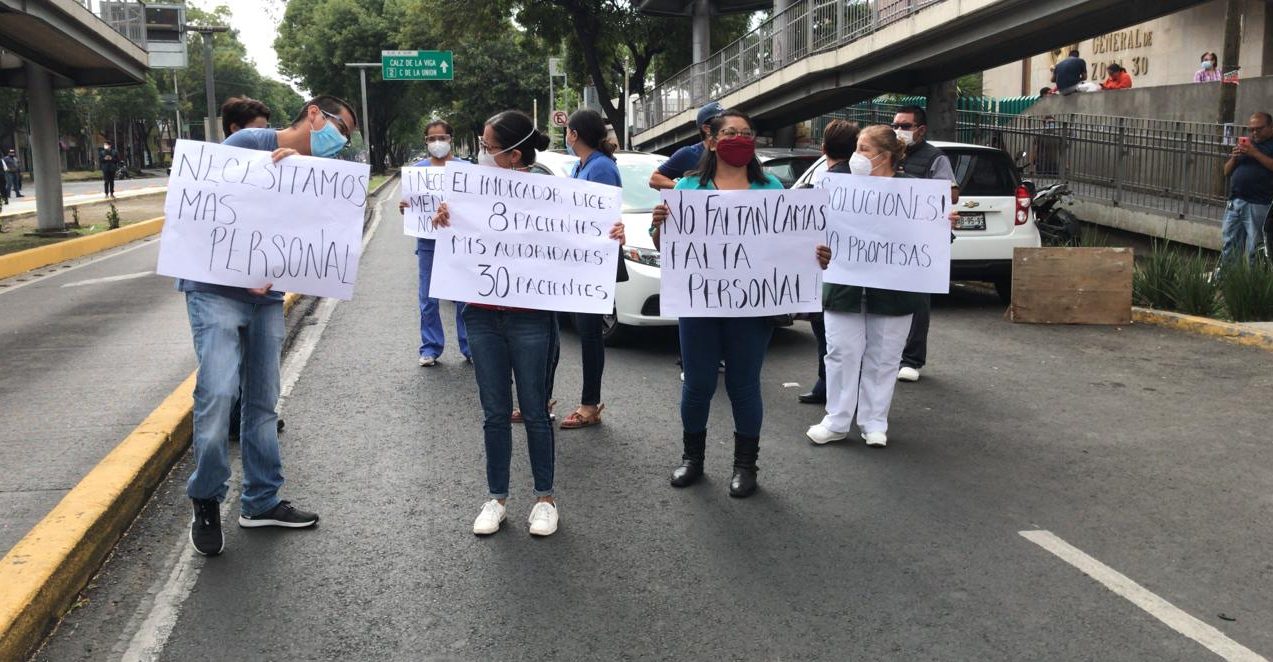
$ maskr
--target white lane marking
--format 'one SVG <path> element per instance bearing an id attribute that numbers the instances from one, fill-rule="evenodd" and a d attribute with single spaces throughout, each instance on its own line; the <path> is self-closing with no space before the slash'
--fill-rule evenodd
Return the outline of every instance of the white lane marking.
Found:
<path id="1" fill-rule="evenodd" d="M 177 559 L 171 571 L 152 585 L 149 594 L 155 596 L 152 602 L 143 601 L 136 610 L 120 640 L 128 639 L 127 647 L 120 659 L 126 662 L 152 662 L 159 659 L 177 622 L 182 606 L 194 587 L 203 564 L 196 562 L 196 553 L 184 535 L 177 543 L 173 552 Z M 300 330 L 292 349 L 284 359 L 280 377 L 281 386 L 278 409 L 282 413 L 286 401 L 312 356 L 339 300 L 322 299 L 314 312 L 315 322 Z M 381 218 L 381 206 L 377 205 L 373 213 L 373 219 L 363 239 L 364 253 L 379 226 Z M 230 505 L 236 497 L 236 490 L 232 487 L 221 507 L 222 521 L 226 523 Z M 232 476 L 230 486 L 238 485 L 239 481 Z M 398 200 L 395 195 L 386 199 Z"/>
<path id="2" fill-rule="evenodd" d="M 1126 576 L 1074 547 L 1048 530 L 1020 531 L 1019 534 L 1060 558 L 1100 583 L 1110 590 L 1131 602 L 1181 634 L 1197 642 L 1226 660 L 1246 662 L 1268 662 L 1266 658 L 1250 650 L 1228 637 L 1216 628 L 1192 616 L 1141 586 Z"/>
<path id="3" fill-rule="evenodd" d="M 153 275 L 155 272 L 151 270 L 149 271 L 140 272 L 129 274 L 91 279 L 69 283 L 61 285 L 62 288 L 75 287 L 104 283 L 115 282 L 135 279 Z"/>
<path id="4" fill-rule="evenodd" d="M 84 262 L 63 268 L 58 265 L 50 265 L 41 269 L 57 269 L 55 273 L 42 274 L 30 276 L 15 276 L 14 278 L 25 277 L 29 279 L 22 282 L 14 282 L 11 278 L 7 287 L 0 288 L 0 295 L 14 291 L 26 286 L 38 283 L 43 281 L 99 262 L 117 257 L 145 247 L 155 245 L 157 238 L 150 238 L 142 240 L 137 244 L 112 253 L 94 258 Z"/>

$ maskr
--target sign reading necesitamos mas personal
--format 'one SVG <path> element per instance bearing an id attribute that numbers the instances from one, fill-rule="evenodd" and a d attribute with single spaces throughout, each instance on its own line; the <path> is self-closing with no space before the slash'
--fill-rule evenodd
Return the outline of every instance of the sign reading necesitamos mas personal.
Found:
<path id="1" fill-rule="evenodd" d="M 822 271 L 816 257 L 816 247 L 824 242 L 827 223 L 827 192 L 817 189 L 732 191 L 694 190 L 663 191 L 662 198 L 670 212 L 661 229 L 661 264 L 660 307 L 662 316 L 687 317 L 743 317 L 821 311 Z"/>
<path id="2" fill-rule="evenodd" d="M 448 300 L 541 310 L 606 314 L 613 312 L 619 247 L 609 236 L 613 225 L 621 219 L 621 188 L 590 182 L 449 161 L 445 168 L 442 190 L 448 209 L 451 226 L 438 232 L 430 288 L 431 296 Z"/>
<path id="3" fill-rule="evenodd" d="M 890 177 L 874 177 L 826 172 L 815 184 L 829 193 L 827 243 L 832 251 L 832 259 L 825 275 L 826 282 L 910 292 L 948 293 L 950 277 L 950 185 L 949 181 Z"/>
<path id="4" fill-rule="evenodd" d="M 180 139 L 176 144 L 164 209 L 164 218 L 157 274 L 222 285 L 256 288 L 272 283 L 275 290 L 343 299 L 351 299 L 361 251 L 361 233 L 368 194 L 369 170 L 367 164 L 295 155 L 274 163 L 269 152 Z"/>
<path id="5" fill-rule="evenodd" d="M 418 238 L 435 239 L 437 234 L 432 224 L 434 215 L 442 201 L 441 194 L 445 167 L 430 166 L 428 167 L 402 167 L 401 172 L 401 201 L 407 204 L 403 211 L 404 234 Z"/>

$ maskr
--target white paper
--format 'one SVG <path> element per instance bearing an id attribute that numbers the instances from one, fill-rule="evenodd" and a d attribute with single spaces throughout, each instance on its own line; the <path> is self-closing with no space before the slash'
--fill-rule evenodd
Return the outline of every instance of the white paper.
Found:
<path id="1" fill-rule="evenodd" d="M 438 233 L 429 294 L 439 299 L 531 309 L 606 314 L 613 312 L 619 254 L 619 244 L 608 237 L 613 225 L 621 220 L 621 188 L 587 181 L 520 172 L 453 161 L 444 168 L 443 189 L 451 225 Z"/>
<path id="2" fill-rule="evenodd" d="M 875 177 L 826 172 L 815 184 L 829 192 L 827 243 L 832 248 L 832 260 L 824 278 L 827 282 L 909 292 L 948 293 L 950 278 L 950 181 L 888 177 Z"/>
<path id="3" fill-rule="evenodd" d="M 270 153 L 190 140 L 177 141 L 165 204 L 165 217 L 157 269 L 157 274 L 214 284 L 251 288 L 272 284 L 273 289 L 348 300 L 352 296 L 361 249 L 361 237 L 370 173 L 367 164 L 293 155 L 273 164 Z"/>
<path id="4" fill-rule="evenodd" d="M 445 167 L 430 166 L 428 167 L 402 167 L 401 172 L 401 201 L 408 204 L 403 211 L 404 234 L 417 238 L 436 239 L 437 234 L 432 225 L 433 217 L 442 201 L 441 192 Z"/>
<path id="5" fill-rule="evenodd" d="M 662 316 L 685 317 L 746 317 L 822 311 L 821 295 L 822 273 L 815 250 L 825 240 L 827 191 L 818 189 L 734 191 L 694 190 L 663 191 L 662 198 L 671 211 L 661 230 L 661 265 L 660 306 Z"/>

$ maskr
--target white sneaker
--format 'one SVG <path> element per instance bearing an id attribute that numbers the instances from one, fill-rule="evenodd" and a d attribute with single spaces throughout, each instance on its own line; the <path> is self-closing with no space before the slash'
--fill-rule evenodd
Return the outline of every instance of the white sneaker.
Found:
<path id="1" fill-rule="evenodd" d="M 537 536 L 547 536 L 556 532 L 559 518 L 557 507 L 551 502 L 537 502 L 530 513 L 529 520 L 529 534 Z"/>
<path id="2" fill-rule="evenodd" d="M 484 503 L 480 513 L 473 523 L 473 533 L 477 535 L 488 535 L 496 533 L 499 529 L 502 523 L 506 518 L 506 508 L 495 499 L 492 499 Z"/>
<path id="3" fill-rule="evenodd" d="M 919 369 L 911 367 L 901 367 L 898 373 L 897 379 L 900 381 L 909 382 L 917 382 L 920 378 L 920 373 Z"/>
<path id="4" fill-rule="evenodd" d="M 886 447 L 887 443 L 887 435 L 883 432 L 867 432 L 862 434 L 862 437 L 868 446 L 872 447 L 881 448 Z"/>
<path id="5" fill-rule="evenodd" d="M 436 357 L 426 355 L 419 358 L 419 365 L 423 367 L 434 367 L 437 363 Z"/>
<path id="6" fill-rule="evenodd" d="M 848 432 L 837 432 L 830 429 L 821 424 L 816 424 L 808 428 L 806 435 L 814 444 L 821 445 L 834 441 L 839 441 L 848 438 Z"/>

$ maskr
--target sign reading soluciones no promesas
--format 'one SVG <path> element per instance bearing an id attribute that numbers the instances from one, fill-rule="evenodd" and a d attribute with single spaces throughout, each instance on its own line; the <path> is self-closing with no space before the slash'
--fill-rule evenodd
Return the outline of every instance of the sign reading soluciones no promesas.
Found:
<path id="1" fill-rule="evenodd" d="M 382 52 L 382 75 L 385 80 L 453 80 L 454 76 L 453 51 L 387 50 Z"/>

